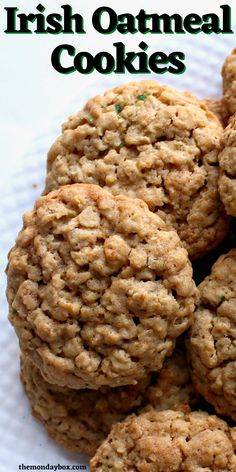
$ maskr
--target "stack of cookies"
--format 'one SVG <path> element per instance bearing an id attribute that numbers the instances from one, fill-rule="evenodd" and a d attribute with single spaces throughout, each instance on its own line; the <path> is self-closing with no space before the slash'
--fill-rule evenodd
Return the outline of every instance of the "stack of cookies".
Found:
<path id="1" fill-rule="evenodd" d="M 9 255 L 7 296 L 9 303 L 9 318 L 19 338 L 21 353 L 21 377 L 35 416 L 43 422 L 49 434 L 68 449 L 94 456 L 90 463 L 92 471 L 189 472 L 236 471 L 236 428 L 215 416 L 212 406 L 218 414 L 236 421 L 236 259 L 234 224 L 229 215 L 236 217 L 236 118 L 231 116 L 236 110 L 236 50 L 223 66 L 224 96 L 222 100 L 201 102 L 188 93 L 182 93 L 148 80 L 118 87 L 90 100 L 81 112 L 71 117 L 63 126 L 62 133 L 49 150 L 45 191 L 31 211 L 24 215 L 22 229 Z M 194 280 L 201 282 L 197 289 Z"/>

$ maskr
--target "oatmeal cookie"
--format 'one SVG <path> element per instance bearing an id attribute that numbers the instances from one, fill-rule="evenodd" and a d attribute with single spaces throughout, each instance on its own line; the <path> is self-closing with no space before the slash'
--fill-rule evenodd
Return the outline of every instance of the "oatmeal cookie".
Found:
<path id="1" fill-rule="evenodd" d="M 213 265 L 221 255 L 226 253 L 235 248 L 236 248 L 236 219 L 232 218 L 227 236 L 216 249 L 207 254 L 204 258 L 199 259 L 193 263 L 193 277 L 196 284 L 199 285 L 210 273 Z"/>
<path id="2" fill-rule="evenodd" d="M 227 117 L 225 107 L 222 99 L 206 99 L 202 101 L 208 108 L 218 119 L 224 128 L 226 126 L 227 122 Z"/>
<path id="3" fill-rule="evenodd" d="M 196 400 L 188 371 L 184 351 L 177 350 L 171 358 L 165 361 L 164 365 L 159 374 L 148 376 L 134 385 L 114 388 L 104 387 L 98 390 L 85 389 L 77 390 L 66 387 L 60 387 L 46 382 L 42 376 L 40 371 L 32 362 L 30 358 L 22 355 L 21 362 L 21 379 L 24 386 L 32 408 L 32 412 L 45 426 L 50 436 L 66 448 L 79 453 L 93 455 L 99 446 L 109 433 L 112 425 L 138 409 L 145 411 L 154 408 L 160 410 L 170 408 L 175 410 L 190 411 L 192 406 L 196 406 Z"/>
<path id="4" fill-rule="evenodd" d="M 220 195 L 226 209 L 226 212 L 230 215 L 236 217 L 236 115 L 234 115 L 230 121 L 222 136 L 222 150 L 219 155 L 219 160 L 221 171 L 219 182 Z"/>
<path id="5" fill-rule="evenodd" d="M 9 317 L 19 337 L 22 351 L 29 355 L 40 369 L 45 379 L 51 383 L 74 388 L 98 388 L 104 385 L 112 387 L 135 383 L 151 370 L 160 370 L 166 357 L 172 353 L 176 340 L 190 325 L 196 294 L 196 288 L 192 278 L 192 268 L 186 251 L 183 247 L 176 232 L 167 228 L 159 216 L 151 212 L 143 201 L 122 196 L 113 196 L 105 190 L 93 185 L 75 184 L 62 187 L 37 201 L 33 210 L 24 216 L 24 226 L 17 239 L 16 244 L 9 254 L 7 295 L 10 309 Z"/>
<path id="6" fill-rule="evenodd" d="M 156 212 L 176 229 L 192 259 L 196 259 L 215 247 L 223 238 L 227 231 L 228 224 L 224 209 L 219 197 L 217 186 L 219 174 L 218 161 L 219 140 L 222 133 L 222 127 L 217 119 L 204 104 L 188 93 L 181 93 L 152 81 L 142 81 L 120 86 L 88 101 L 83 110 L 73 116 L 64 124 L 62 134 L 53 145 L 48 154 L 48 163 L 46 187 L 45 193 L 62 185 L 78 182 L 98 184 L 107 189 L 114 195 L 122 194 L 143 199 L 148 205 L 150 210 Z"/>
<path id="7" fill-rule="evenodd" d="M 32 408 L 32 412 L 45 426 L 50 436 L 59 443 L 69 450 L 83 454 L 93 455 L 98 447 L 110 431 L 112 424 L 122 420 L 136 408 L 140 405 L 143 400 L 143 393 L 150 378 L 140 381 L 136 386 L 128 386 L 111 389 L 105 387 L 101 390 L 96 390 L 87 389 L 77 390 L 66 387 L 61 387 L 50 384 L 44 380 L 39 369 L 35 366 L 29 358 L 22 356 L 21 361 L 21 379 L 24 386 Z"/>
<path id="8" fill-rule="evenodd" d="M 144 406 L 141 411 L 146 411 L 153 408 L 159 411 L 168 409 L 177 410 L 185 412 L 188 412 L 194 409 L 198 408 L 201 400 L 199 395 L 195 392 L 188 367 L 185 353 L 183 349 L 177 348 L 171 357 L 165 360 L 163 367 L 155 378 L 155 374 L 152 375 L 152 380 L 151 385 L 148 385 L 144 393 Z"/>
<path id="9" fill-rule="evenodd" d="M 183 413 L 169 410 L 160 413 L 154 410 L 139 416 L 131 415 L 124 422 L 114 425 L 108 437 L 102 444 L 90 462 L 90 472 L 104 472 L 108 471 L 125 472 L 133 471 L 146 472 L 230 472 L 236 472 L 236 428 L 230 429 L 227 423 L 212 415 L 202 412 Z"/>
<path id="10" fill-rule="evenodd" d="M 225 111 L 228 118 L 236 113 L 236 48 L 231 53 L 226 59 L 224 63 L 222 68 L 223 88 L 224 95 L 223 100 L 223 106 Z"/>
<path id="11" fill-rule="evenodd" d="M 212 404 L 217 412 L 223 415 L 227 415 L 236 420 L 236 302 L 236 248 L 225 255 L 222 255 L 213 266 L 211 274 L 199 286 L 201 300 L 201 304 L 196 311 L 194 317 L 194 322 L 190 334 L 190 338 L 188 344 L 189 357 L 192 365 L 192 377 L 194 385 L 199 392 L 208 402 Z"/>

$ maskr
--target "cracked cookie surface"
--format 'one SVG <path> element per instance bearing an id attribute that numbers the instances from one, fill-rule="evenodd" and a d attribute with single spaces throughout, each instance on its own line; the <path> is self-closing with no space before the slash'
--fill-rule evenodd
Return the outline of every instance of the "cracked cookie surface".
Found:
<path id="1" fill-rule="evenodd" d="M 226 112 L 224 103 L 222 99 L 207 99 L 203 100 L 203 102 L 207 107 L 218 119 L 224 128 L 226 126 L 227 122 L 227 114 Z"/>
<path id="2" fill-rule="evenodd" d="M 81 112 L 72 116 L 64 125 L 62 134 L 56 141 L 48 153 L 48 169 L 45 193 L 64 184 L 82 182 L 97 184 L 108 189 L 113 195 L 122 194 L 143 199 L 152 211 L 156 212 L 176 229 L 192 259 L 196 259 L 215 247 L 223 238 L 227 231 L 228 224 L 224 209 L 219 197 L 217 186 L 219 174 L 218 161 L 219 140 L 222 132 L 222 127 L 217 119 L 204 104 L 188 93 L 181 93 L 152 81 L 143 81 L 120 86 L 90 100 Z"/>
<path id="3" fill-rule="evenodd" d="M 221 171 L 219 182 L 219 186 L 220 194 L 222 200 L 225 206 L 227 213 L 232 216 L 236 217 L 236 114 L 231 119 L 229 123 L 222 136 L 222 149 L 219 155 L 219 160 Z"/>
<path id="4" fill-rule="evenodd" d="M 32 212 L 27 213 L 24 218 L 24 226 L 17 239 L 16 244 L 9 254 L 7 295 L 10 309 L 9 317 L 19 337 L 21 348 L 41 370 L 43 377 L 51 383 L 74 388 L 98 388 L 104 385 L 113 387 L 135 383 L 146 376 L 148 372 L 161 370 L 165 357 L 172 354 L 176 340 L 190 325 L 196 297 L 196 288 L 192 278 L 192 268 L 186 251 L 183 247 L 176 232 L 167 228 L 159 216 L 151 212 L 143 201 L 122 196 L 113 196 L 105 190 L 93 185 L 74 184 L 63 187 L 39 199 Z"/>
<path id="5" fill-rule="evenodd" d="M 154 374 L 150 385 L 147 386 L 144 395 L 144 405 L 140 412 L 147 411 L 154 408 L 159 411 L 168 409 L 177 410 L 185 412 L 188 412 L 199 407 L 201 400 L 199 396 L 194 389 L 187 363 L 187 359 L 184 349 L 177 347 L 171 357 L 166 359 L 162 368 L 155 378 L 155 374 Z"/>
<path id="6" fill-rule="evenodd" d="M 236 399 L 235 395 L 236 387 L 236 276 L 236 249 L 232 249 L 229 253 L 221 256 L 213 266 L 211 274 L 199 285 L 201 304 L 196 310 L 188 344 L 188 351 L 192 369 L 192 376 L 193 382 L 197 390 L 208 402 L 212 404 L 217 412 L 223 415 L 226 415 L 236 420 Z"/>
<path id="7" fill-rule="evenodd" d="M 90 472 L 106 472 L 110 470 L 117 472 L 131 472 L 135 471 L 146 472 L 231 472 L 236 471 L 236 429 L 228 427 L 227 423 L 212 415 L 202 412 L 194 412 L 186 414 L 169 410 L 162 412 L 158 412 L 154 410 L 139 416 L 130 415 L 124 422 L 114 425 L 109 435 L 100 447 L 90 462 Z"/>
<path id="8" fill-rule="evenodd" d="M 29 358 L 22 356 L 21 361 L 21 379 L 24 386 L 32 408 L 32 412 L 45 426 L 49 435 L 60 444 L 66 448 L 75 452 L 91 455 L 95 454 L 96 450 L 110 431 L 112 424 L 122 420 L 136 408 L 139 407 L 143 399 L 143 393 L 149 381 L 149 377 L 141 381 L 136 385 L 121 387 L 114 389 L 110 389 L 105 387 L 101 390 L 96 391 L 91 389 L 77 390 L 50 384 L 44 380 L 39 369 L 35 366 Z"/>
<path id="9" fill-rule="evenodd" d="M 130 414 L 141 408 L 149 409 L 152 407 L 159 410 L 170 408 L 185 411 L 190 411 L 192 406 L 196 406 L 197 396 L 194 392 L 189 373 L 187 368 L 185 355 L 183 351 L 177 350 L 170 358 L 166 360 L 162 369 L 155 377 L 154 381 L 150 375 L 135 385 L 115 388 L 104 387 L 98 390 L 85 389 L 77 390 L 50 384 L 44 380 L 39 369 L 24 355 L 21 359 L 21 379 L 24 386 L 32 408 L 32 412 L 45 426 L 50 436 L 67 449 L 84 454 L 94 455 L 99 446 L 109 433 L 113 424 L 124 419 Z"/>

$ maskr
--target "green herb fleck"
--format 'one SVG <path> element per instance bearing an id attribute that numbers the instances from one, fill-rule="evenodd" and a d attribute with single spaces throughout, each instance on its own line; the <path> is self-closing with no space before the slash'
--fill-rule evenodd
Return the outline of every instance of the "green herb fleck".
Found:
<path id="1" fill-rule="evenodd" d="M 226 299 L 224 295 L 223 294 L 220 298 L 221 302 L 223 303 Z"/>
<path id="2" fill-rule="evenodd" d="M 94 123 L 94 119 L 91 117 L 89 117 L 88 120 L 89 124 L 93 124 Z"/>
<path id="3" fill-rule="evenodd" d="M 121 148 L 125 146 L 125 142 L 123 141 L 121 141 L 120 145 L 119 143 L 119 148 Z"/>
<path id="4" fill-rule="evenodd" d="M 137 99 L 142 101 L 146 100 L 146 98 L 151 94 L 142 95 L 142 94 L 138 96 Z"/>
<path id="5" fill-rule="evenodd" d="M 200 384 L 205 384 L 205 383 L 204 379 L 200 378 L 199 379 Z"/>
<path id="6" fill-rule="evenodd" d="M 120 105 L 115 105 L 116 112 L 119 114 L 120 112 L 121 114 L 121 110 L 122 111 L 124 107 L 123 107 Z"/>

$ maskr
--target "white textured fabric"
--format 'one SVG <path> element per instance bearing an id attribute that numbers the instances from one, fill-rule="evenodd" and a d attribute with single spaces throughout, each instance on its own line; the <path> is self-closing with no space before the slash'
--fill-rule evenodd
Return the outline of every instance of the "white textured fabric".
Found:
<path id="1" fill-rule="evenodd" d="M 220 70 L 225 57 L 235 45 L 234 35 L 208 36 L 200 35 L 192 36 L 178 35 L 174 37 L 165 37 L 161 43 L 160 50 L 165 44 L 165 50 L 185 50 L 187 71 L 182 75 L 176 76 L 168 74 L 161 76 L 93 76 L 89 80 L 85 77 L 78 79 L 79 86 L 78 91 L 73 100 L 68 100 L 69 95 L 65 96 L 61 105 L 60 115 L 54 118 L 51 125 L 45 130 L 43 126 L 38 131 L 40 137 L 31 143 L 26 154 L 5 158 L 1 155 L 1 164 L 4 168 L 4 172 L 0 174 L 0 302 L 1 321 L 0 336 L 1 353 L 0 358 L 1 385 L 0 394 L 0 429 L 1 433 L 0 450 L 0 472 L 17 472 L 19 464 L 33 465 L 62 464 L 85 464 L 86 460 L 77 454 L 71 454 L 56 445 L 48 437 L 43 427 L 31 416 L 29 406 L 18 378 L 19 363 L 18 358 L 18 343 L 12 327 L 7 323 L 7 304 L 5 298 L 5 282 L 4 270 L 7 259 L 7 253 L 13 244 L 18 231 L 21 226 L 23 212 L 32 207 L 35 199 L 40 195 L 44 181 L 47 150 L 58 134 L 60 124 L 66 119 L 68 115 L 80 109 L 87 98 L 96 94 L 101 93 L 106 89 L 120 83 L 143 78 L 152 78 L 181 90 L 188 90 L 201 98 L 215 98 L 221 96 L 221 83 Z M 11 131 L 15 150 L 17 140 L 24 139 L 20 126 Z M 157 49 L 159 38 L 152 41 L 152 47 Z"/>

